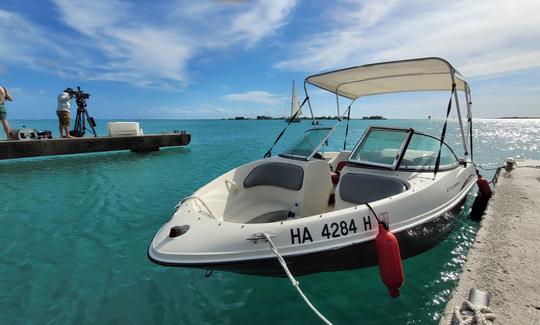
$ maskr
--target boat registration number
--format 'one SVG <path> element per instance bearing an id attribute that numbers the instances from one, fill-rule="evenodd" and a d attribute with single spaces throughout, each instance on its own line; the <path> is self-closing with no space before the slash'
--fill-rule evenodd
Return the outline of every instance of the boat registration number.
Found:
<path id="1" fill-rule="evenodd" d="M 342 237 L 357 233 L 362 230 L 358 228 L 357 223 L 354 218 L 350 219 L 324 224 L 320 233 L 320 237 L 318 232 L 309 229 L 311 227 L 299 227 L 290 229 L 291 243 L 294 244 L 303 244 L 307 242 L 312 242 L 319 239 L 326 239 Z M 366 216 L 359 224 L 363 224 L 364 231 L 372 230 L 372 225 L 370 216 Z"/>

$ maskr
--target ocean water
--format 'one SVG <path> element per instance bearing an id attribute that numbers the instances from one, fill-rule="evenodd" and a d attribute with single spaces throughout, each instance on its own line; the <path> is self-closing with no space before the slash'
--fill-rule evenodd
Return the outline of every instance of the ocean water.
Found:
<path id="1" fill-rule="evenodd" d="M 190 146 L 143 154 L 123 152 L 36 158 L 0 162 L 0 324 L 116 324 L 121 323 L 144 324 L 166 323 L 171 324 L 312 324 L 318 321 L 285 278 L 272 278 L 217 272 L 207 279 L 204 270 L 162 267 L 151 263 L 146 256 L 147 247 L 156 232 L 169 217 L 178 201 L 214 178 L 239 165 L 262 157 L 285 123 L 280 121 L 166 120 L 142 120 L 141 127 L 148 133 L 179 129 L 193 134 Z M 478 225 L 462 215 L 450 237 L 426 253 L 404 261 L 405 284 L 398 299 L 390 299 L 380 280 L 377 267 L 304 276 L 298 278 L 305 293 L 326 317 L 337 324 L 431 324 L 436 323 L 455 284 L 467 250 L 474 238 Z M 475 161 L 488 167 L 500 165 L 506 157 L 540 159 L 540 120 L 474 120 Z M 347 143 L 351 148 L 368 125 L 388 125 L 414 128 L 438 136 L 443 120 L 398 120 L 370 121 L 352 120 Z M 25 126 L 56 131 L 56 120 L 10 121 L 13 127 Z M 274 152 L 284 148 L 283 144 L 298 137 L 309 124 L 305 121 L 291 126 Z M 345 123 L 341 123 L 328 146 L 334 150 L 342 147 Z M 452 122 L 448 141 L 459 149 L 459 137 Z M 99 134 L 105 134 L 106 121 L 97 121 Z M 322 121 L 328 126 L 336 121 Z"/>

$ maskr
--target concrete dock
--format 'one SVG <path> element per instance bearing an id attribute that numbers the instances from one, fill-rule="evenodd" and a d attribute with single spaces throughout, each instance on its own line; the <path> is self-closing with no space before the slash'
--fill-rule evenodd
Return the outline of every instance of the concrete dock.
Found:
<path id="1" fill-rule="evenodd" d="M 495 324 L 540 324 L 540 161 L 517 161 L 517 168 L 508 173 L 502 170 L 475 240 L 470 249 L 459 279 L 459 283 L 447 305 L 441 324 L 445 324 L 456 306 L 461 306 L 462 302 L 467 299 L 470 288 L 479 288 L 487 291 L 491 297 L 490 305 L 497 317 Z"/>
<path id="2" fill-rule="evenodd" d="M 158 151 L 161 147 L 182 146 L 190 144 L 191 136 L 189 133 L 182 132 L 178 133 L 168 133 L 147 135 L 103 137 L 66 138 L 58 139 L 18 140 L 0 141 L 0 159 L 8 159 L 32 157 L 71 154 L 111 151 L 122 150 L 130 150 L 135 152 Z"/>

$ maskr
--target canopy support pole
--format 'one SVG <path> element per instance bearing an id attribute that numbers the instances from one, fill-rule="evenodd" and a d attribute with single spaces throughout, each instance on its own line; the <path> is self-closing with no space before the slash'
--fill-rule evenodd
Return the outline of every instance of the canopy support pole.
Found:
<path id="1" fill-rule="evenodd" d="M 460 132 L 464 149 L 464 155 L 466 156 L 468 155 L 468 151 L 467 144 L 465 137 L 465 133 L 464 129 L 461 115 L 459 102 L 458 91 L 455 91 L 454 94 L 455 101 L 456 103 L 456 107 L 458 118 L 460 128 Z"/>
<path id="2" fill-rule="evenodd" d="M 449 101 L 448 103 L 445 121 L 441 134 L 440 143 L 440 145 L 437 156 L 434 169 L 434 176 L 435 178 L 439 170 L 440 164 L 441 152 L 445 137 L 446 134 L 448 118 L 450 114 L 451 110 L 453 97 L 456 90 L 456 85 L 457 84 L 453 83 Z M 452 73 L 452 81 L 454 81 L 453 74 L 453 70 Z"/>
<path id="3" fill-rule="evenodd" d="M 352 103 L 348 106 L 347 111 L 347 121 L 345 135 L 344 139 L 343 150 L 346 150 L 347 139 L 349 130 L 349 126 L 350 118 L 351 107 Z"/>
<path id="4" fill-rule="evenodd" d="M 306 81 L 304 81 L 304 87 L 305 95 L 307 100 L 308 106 L 309 107 L 312 119 L 312 125 L 316 125 L 315 116 L 314 116 L 311 104 L 307 90 L 306 83 Z M 301 108 L 303 105 L 302 103 Z"/>
<path id="5" fill-rule="evenodd" d="M 341 120 L 342 116 L 341 118 L 340 113 L 339 96 L 337 90 L 336 93 L 336 100 L 337 112 L 337 116 L 338 120 Z"/>
<path id="6" fill-rule="evenodd" d="M 470 158 L 472 162 L 473 160 L 473 129 L 472 122 L 473 124 L 472 117 L 472 101 L 471 96 L 470 89 L 467 84 L 465 92 L 466 96 L 467 111 L 467 115 L 469 131 L 470 152 Z"/>

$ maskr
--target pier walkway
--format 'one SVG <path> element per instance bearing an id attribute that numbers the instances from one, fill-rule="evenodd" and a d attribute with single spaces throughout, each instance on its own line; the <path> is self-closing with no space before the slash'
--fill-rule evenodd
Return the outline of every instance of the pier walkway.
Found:
<path id="1" fill-rule="evenodd" d="M 518 167 L 508 173 L 502 170 L 475 241 L 470 249 L 459 279 L 459 283 L 446 307 L 445 318 L 451 317 L 454 307 L 459 306 L 467 299 L 469 291 L 472 287 L 486 290 L 491 296 L 490 306 L 497 316 L 496 324 L 540 324 L 540 161 L 517 161 Z"/>
<path id="2" fill-rule="evenodd" d="M 124 150 L 130 150 L 136 152 L 157 151 L 162 147 L 183 146 L 188 145 L 191 140 L 191 134 L 184 132 L 129 136 L 104 137 L 106 136 L 96 137 L 54 139 L 22 140 L 0 141 L 0 159 L 7 159 L 72 154 Z"/>

